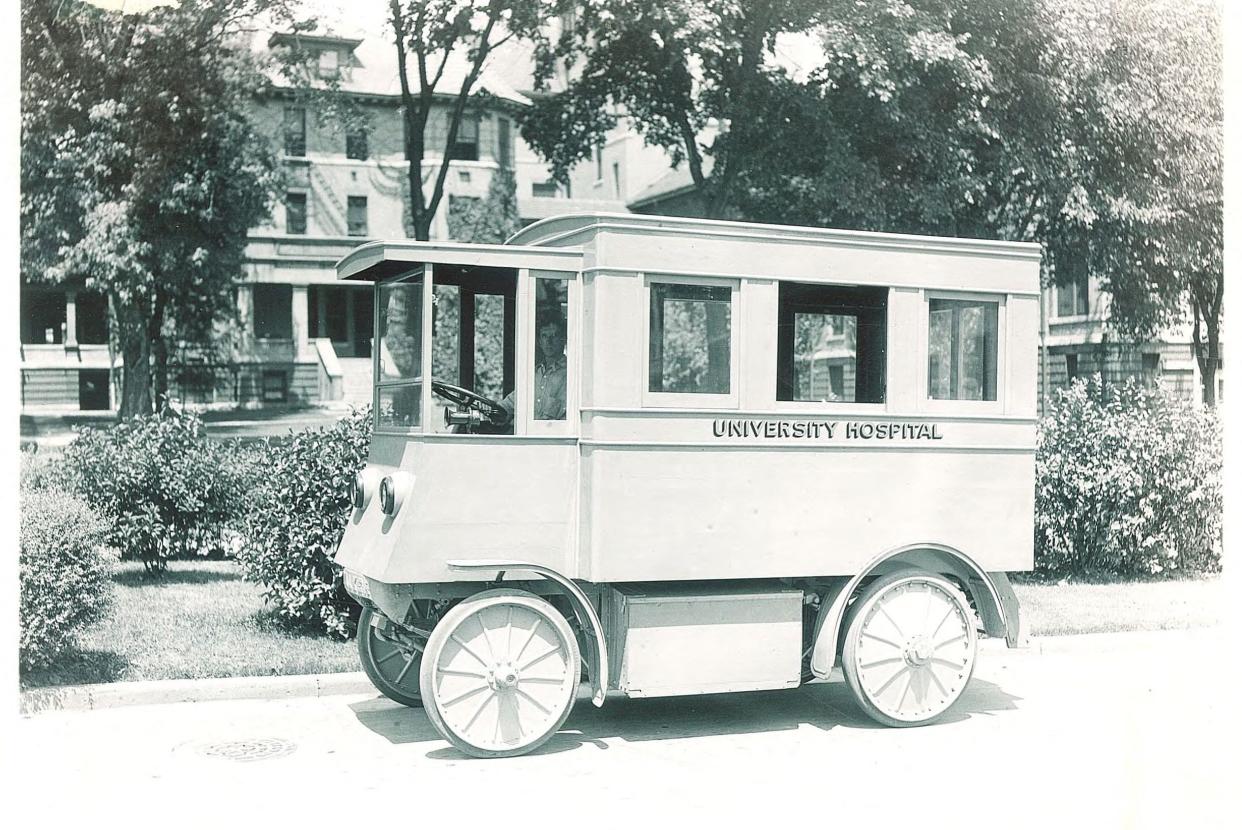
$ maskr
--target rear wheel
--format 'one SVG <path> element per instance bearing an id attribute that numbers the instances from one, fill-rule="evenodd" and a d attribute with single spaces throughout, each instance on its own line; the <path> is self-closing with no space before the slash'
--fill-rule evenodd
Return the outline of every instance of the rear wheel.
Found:
<path id="1" fill-rule="evenodd" d="M 447 613 L 431 633 L 421 669 L 421 695 L 431 722 L 446 739 L 463 752 L 478 757 L 502 757 L 522 754 L 540 746 L 561 727 L 573 707 L 582 671 L 578 641 L 564 616 L 545 600 L 528 592 L 500 589 L 483 592 L 460 603 Z"/>
<path id="2" fill-rule="evenodd" d="M 972 676 L 977 648 L 976 631 L 968 601 L 961 591 L 941 576 L 917 570 L 905 570 L 879 578 L 869 586 L 854 603 L 847 618 L 842 660 L 843 673 L 862 710 L 872 719 L 889 726 L 917 726 L 935 720 L 957 701 Z"/>
<path id="3" fill-rule="evenodd" d="M 425 642 L 416 635 L 399 629 L 384 617 L 364 607 L 358 625 L 358 648 L 361 665 L 368 678 L 385 697 L 406 706 L 417 707 L 422 705 L 419 689 L 420 665 Z"/>

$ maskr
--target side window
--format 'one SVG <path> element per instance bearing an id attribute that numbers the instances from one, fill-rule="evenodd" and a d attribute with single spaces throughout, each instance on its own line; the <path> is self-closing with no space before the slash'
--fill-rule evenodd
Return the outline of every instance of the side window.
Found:
<path id="1" fill-rule="evenodd" d="M 930 298 L 929 303 L 928 334 L 928 397 L 932 399 L 997 401 L 998 323 L 999 302 L 983 300 L 961 300 Z"/>
<path id="2" fill-rule="evenodd" d="M 732 380 L 732 290 L 729 286 L 652 282 L 650 289 L 649 364 L 648 392 L 728 395 L 734 392 Z"/>
<path id="3" fill-rule="evenodd" d="M 562 279 L 536 278 L 534 282 L 535 292 L 536 337 L 531 378 L 531 397 L 534 421 L 564 421 L 566 417 L 567 367 L 566 349 L 568 316 L 568 283 Z"/>
<path id="4" fill-rule="evenodd" d="M 420 275 L 407 281 L 383 284 L 377 288 L 378 345 L 376 385 L 377 389 L 376 414 L 378 427 L 414 428 L 421 425 L 423 281 Z"/>
<path id="5" fill-rule="evenodd" d="M 887 288 L 782 283 L 779 290 L 777 360 L 777 399 L 783 401 L 870 403 L 883 403 L 885 399 Z"/>

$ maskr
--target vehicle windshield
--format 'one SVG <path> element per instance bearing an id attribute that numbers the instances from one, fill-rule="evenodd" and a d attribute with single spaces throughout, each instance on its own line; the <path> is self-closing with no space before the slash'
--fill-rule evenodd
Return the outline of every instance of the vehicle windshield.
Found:
<path id="1" fill-rule="evenodd" d="M 512 393 L 514 388 L 516 304 L 516 272 L 512 269 L 490 268 L 468 268 L 440 265 L 435 268 L 432 322 L 432 392 L 434 416 L 428 422 L 429 432 L 476 431 L 512 434 Z M 447 423 L 443 413 L 446 408 L 456 411 L 477 411 L 488 420 L 467 431 L 453 427 L 467 425 Z M 497 409 L 507 410 L 503 416 Z"/>
<path id="2" fill-rule="evenodd" d="M 421 272 L 378 287 L 377 426 L 438 433 L 513 434 L 517 418 L 516 401 L 520 397 L 531 422 L 566 421 L 568 295 L 567 280 L 557 272 L 532 273 L 533 325 L 526 354 L 528 386 L 524 395 L 515 395 L 517 356 L 516 269 L 436 265 L 432 277 L 430 339 L 423 336 L 425 280 Z M 424 349 L 430 347 L 430 411 L 422 412 Z"/>

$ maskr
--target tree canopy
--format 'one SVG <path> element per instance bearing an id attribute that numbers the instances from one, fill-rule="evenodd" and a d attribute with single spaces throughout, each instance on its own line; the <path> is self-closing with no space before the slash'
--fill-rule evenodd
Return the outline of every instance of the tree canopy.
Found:
<path id="1" fill-rule="evenodd" d="M 1112 297 L 1112 327 L 1127 338 L 1145 338 L 1192 311 L 1205 333 L 1200 363 L 1208 387 L 1219 355 L 1221 296 L 1221 124 L 1219 11 L 1211 0 L 1007 0 L 906 0 L 899 2 L 764 0 L 744 3 L 727 0 L 591 0 L 558 41 L 539 52 L 539 79 L 546 91 L 524 120 L 523 134 L 562 180 L 622 120 L 691 171 L 701 215 L 794 224 L 1033 241 L 1043 244 L 1046 282 L 1069 282 L 1091 273 Z M 789 58 L 789 38 L 800 33 L 821 45 L 809 68 Z"/>
<path id="2" fill-rule="evenodd" d="M 278 181 L 277 166 L 267 141 L 249 122 L 248 102 L 259 81 L 244 43 L 232 41 L 242 25 L 267 4 L 257 0 L 184 0 L 176 7 L 158 7 L 144 14 L 119 14 L 74 0 L 22 0 L 22 118 L 21 201 L 22 277 L 29 282 L 78 283 L 107 293 L 112 310 L 112 334 L 125 362 L 121 417 L 145 413 L 168 391 L 168 352 L 181 341 L 210 346 L 215 325 L 236 310 L 232 287 L 241 274 L 247 230 L 267 218 Z"/>
<path id="3" fill-rule="evenodd" d="M 388 0 L 389 18 L 396 50 L 403 120 L 405 149 L 409 167 L 410 215 L 414 238 L 429 240 L 431 225 L 445 193 L 445 184 L 463 120 L 479 97 L 477 85 L 493 52 L 515 38 L 539 43 L 543 36 L 545 22 L 559 12 L 563 0 Z M 428 128 L 434 108 L 447 107 L 447 124 L 444 147 L 428 148 Z M 430 193 L 425 190 L 423 163 L 429 149 L 440 150 L 439 162 L 431 176 Z M 459 62 L 460 73 L 448 72 L 452 63 Z"/>

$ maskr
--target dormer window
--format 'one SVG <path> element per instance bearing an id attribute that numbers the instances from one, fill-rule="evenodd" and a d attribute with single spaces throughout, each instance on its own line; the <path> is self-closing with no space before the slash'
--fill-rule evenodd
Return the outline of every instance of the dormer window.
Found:
<path id="1" fill-rule="evenodd" d="M 331 79 L 339 77 L 340 71 L 340 55 L 338 51 L 325 49 L 319 52 L 318 59 L 318 73 L 320 78 Z"/>

